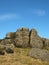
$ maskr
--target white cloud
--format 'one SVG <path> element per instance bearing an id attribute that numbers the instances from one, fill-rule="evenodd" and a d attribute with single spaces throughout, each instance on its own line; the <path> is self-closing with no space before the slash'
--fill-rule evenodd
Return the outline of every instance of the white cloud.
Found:
<path id="1" fill-rule="evenodd" d="M 21 17 L 19 15 L 15 14 L 3 14 L 5 15 L 0 15 L 0 20 L 4 20 L 11 19 L 19 19 Z"/>
<path id="2" fill-rule="evenodd" d="M 44 16 L 46 14 L 45 10 L 38 9 L 34 9 L 33 12 L 33 14 L 35 14 L 39 16 Z"/>

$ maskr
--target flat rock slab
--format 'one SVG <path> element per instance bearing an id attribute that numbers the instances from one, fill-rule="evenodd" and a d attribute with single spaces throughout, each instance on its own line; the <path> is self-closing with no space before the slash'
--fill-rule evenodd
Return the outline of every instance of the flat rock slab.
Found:
<path id="1" fill-rule="evenodd" d="M 33 48 L 29 51 L 28 55 L 32 57 L 33 58 L 39 59 L 43 61 L 48 61 L 49 63 L 49 52 L 46 50 L 37 48 Z"/>

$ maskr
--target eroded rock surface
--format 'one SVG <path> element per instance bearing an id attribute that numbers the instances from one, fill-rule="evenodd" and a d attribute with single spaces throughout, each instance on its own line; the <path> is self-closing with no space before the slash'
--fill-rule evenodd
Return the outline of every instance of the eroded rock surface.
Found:
<path id="1" fill-rule="evenodd" d="M 25 28 L 20 28 L 22 29 L 18 29 L 16 33 L 15 44 L 17 47 L 28 47 L 29 45 L 29 29 Z"/>
<path id="2" fill-rule="evenodd" d="M 41 39 L 38 35 L 36 30 L 34 29 L 32 29 L 30 33 L 30 46 L 33 48 L 42 48 L 43 47 L 43 43 Z"/>

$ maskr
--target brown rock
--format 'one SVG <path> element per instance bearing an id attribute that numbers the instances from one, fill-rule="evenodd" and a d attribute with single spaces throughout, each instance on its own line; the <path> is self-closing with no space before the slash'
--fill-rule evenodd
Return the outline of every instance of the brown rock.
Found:
<path id="1" fill-rule="evenodd" d="M 32 29 L 30 33 L 30 46 L 33 48 L 42 48 L 43 47 L 43 43 L 41 39 L 38 35 L 35 29 Z"/>
<path id="2" fill-rule="evenodd" d="M 49 47 L 49 39 L 43 38 L 42 37 L 43 47 Z"/>
<path id="3" fill-rule="evenodd" d="M 15 33 L 9 32 L 7 33 L 5 38 L 10 39 L 16 38 L 15 37 Z"/>
<path id="4" fill-rule="evenodd" d="M 15 44 L 16 46 L 21 47 L 28 47 L 29 43 L 29 29 L 25 28 L 20 28 L 22 29 L 18 29 L 16 33 Z"/>
<path id="5" fill-rule="evenodd" d="M 10 44 L 14 41 L 11 39 L 3 39 L 0 44 L 7 45 L 5 44 Z"/>
<path id="6" fill-rule="evenodd" d="M 38 34 L 37 33 L 36 29 L 31 29 L 31 31 L 30 31 L 34 36 Z"/>
<path id="7" fill-rule="evenodd" d="M 0 47 L 5 49 L 7 47 L 14 48 L 14 41 L 11 39 L 3 39 L 0 44 Z"/>
<path id="8" fill-rule="evenodd" d="M 5 50 L 5 46 L 2 44 L 0 44 L 0 50 Z"/>

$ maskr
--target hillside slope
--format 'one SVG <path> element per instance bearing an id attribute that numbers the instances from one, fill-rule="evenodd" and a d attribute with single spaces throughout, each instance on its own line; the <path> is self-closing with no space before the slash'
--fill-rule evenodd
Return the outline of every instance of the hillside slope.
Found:
<path id="1" fill-rule="evenodd" d="M 27 54 L 30 49 L 31 48 L 14 48 L 14 53 L 12 54 L 7 54 L 6 52 L 6 54 L 2 56 L 1 54 L 0 57 L 0 65 L 49 65 L 49 62 L 38 60 L 40 59 L 35 59 L 28 56 L 27 55 Z"/>

